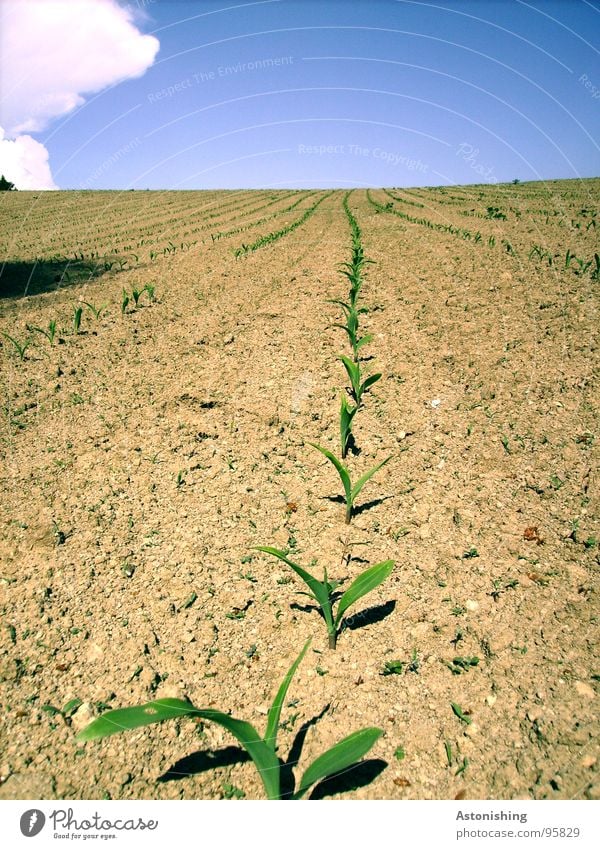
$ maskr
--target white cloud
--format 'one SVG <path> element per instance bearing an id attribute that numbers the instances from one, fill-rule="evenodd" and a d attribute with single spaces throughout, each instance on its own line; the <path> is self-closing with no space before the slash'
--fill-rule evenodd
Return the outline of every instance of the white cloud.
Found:
<path id="1" fill-rule="evenodd" d="M 34 139 L 29 135 L 22 135 L 13 140 L 5 139 L 3 130 L 0 126 L 0 172 L 19 189 L 24 190 L 33 189 L 37 190 L 58 188 L 53 181 L 48 162 L 48 152 L 44 145 Z"/>
<path id="2" fill-rule="evenodd" d="M 135 27 L 133 11 L 113 0 L 0 0 L 0 118 L 7 136 L 12 139 L 23 133 L 39 132 L 54 119 L 68 113 L 85 102 L 84 95 L 94 93 L 124 80 L 141 76 L 153 62 L 160 45 L 154 36 L 144 35 Z M 40 154 L 30 138 L 19 147 L 23 153 L 34 156 L 39 162 Z M 3 141 L 0 150 L 9 150 Z M 5 166 L 0 158 L 0 170 Z"/>

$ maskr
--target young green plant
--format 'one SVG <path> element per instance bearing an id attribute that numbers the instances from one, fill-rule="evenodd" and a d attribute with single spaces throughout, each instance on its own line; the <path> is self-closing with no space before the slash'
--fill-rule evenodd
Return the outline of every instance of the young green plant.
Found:
<path id="1" fill-rule="evenodd" d="M 101 307 L 97 308 L 92 304 L 88 302 L 84 302 L 84 305 L 88 307 L 94 316 L 97 321 L 101 316 L 102 313 L 107 306 L 107 304 L 103 304 Z"/>
<path id="2" fill-rule="evenodd" d="M 79 741 L 100 739 L 116 733 L 168 720 L 189 717 L 215 722 L 230 732 L 247 752 L 257 768 L 269 800 L 281 800 L 281 779 L 282 765 L 277 754 L 277 733 L 280 726 L 280 715 L 292 679 L 310 644 L 310 639 L 305 645 L 286 675 L 268 712 L 266 729 L 263 738 L 251 724 L 214 709 L 199 709 L 189 702 L 174 698 L 161 699 L 139 706 L 108 711 L 96 719 L 76 736 Z M 381 729 L 372 727 L 360 730 L 344 738 L 314 761 L 303 773 L 298 788 L 291 798 L 300 799 L 315 783 L 346 769 L 358 761 L 368 752 L 383 733 Z"/>
<path id="3" fill-rule="evenodd" d="M 2 331 L 1 335 L 11 342 L 18 354 L 21 362 L 25 359 L 25 354 L 27 349 L 31 344 L 31 338 L 26 339 L 22 344 L 16 339 L 8 334 Z"/>
<path id="4" fill-rule="evenodd" d="M 53 345 L 57 327 L 56 321 L 57 320 L 53 319 L 49 321 L 48 328 L 46 329 L 40 327 L 27 325 L 27 329 L 31 331 L 37 332 L 41 334 L 46 337 L 51 345 Z"/>
<path id="5" fill-rule="evenodd" d="M 373 374 L 362 381 L 361 375 L 360 362 L 354 362 L 349 358 L 343 355 L 339 355 L 339 358 L 342 362 L 345 368 L 351 384 L 351 395 L 357 408 L 360 407 L 363 394 L 382 377 L 381 373 Z"/>
<path id="6" fill-rule="evenodd" d="M 387 458 L 372 468 L 360 477 L 353 486 L 351 482 L 349 471 L 345 465 L 330 451 L 315 443 L 309 442 L 308 444 L 320 451 L 335 467 L 340 477 L 344 489 L 346 505 L 345 518 L 346 525 L 351 521 L 355 501 L 364 486 L 373 475 L 389 461 L 391 457 Z"/>
<path id="7" fill-rule="evenodd" d="M 347 612 L 351 606 L 378 586 L 388 577 L 394 568 L 395 562 L 390 560 L 379 563 L 362 572 L 344 593 L 340 593 L 336 591 L 340 585 L 340 581 L 329 581 L 326 568 L 322 582 L 316 578 L 307 571 L 290 560 L 283 551 L 273 547 L 259 546 L 257 550 L 270 554 L 287 564 L 306 584 L 311 592 L 302 594 L 308 595 L 316 601 L 319 606 L 327 627 L 329 648 L 335 650 L 337 645 L 337 640 Z M 334 614 L 333 606 L 337 601 L 337 609 Z"/>
<path id="8" fill-rule="evenodd" d="M 355 415 L 358 410 L 358 406 L 350 406 L 345 395 L 341 395 L 340 422 L 340 429 L 341 451 L 342 459 L 346 458 L 347 452 L 352 445 L 354 438 L 352 432 L 352 422 Z"/>
<path id="9" fill-rule="evenodd" d="M 83 310 L 84 309 L 80 306 L 74 308 L 73 319 L 73 325 L 74 333 L 77 334 L 79 333 L 82 315 Z"/>
<path id="10" fill-rule="evenodd" d="M 359 353 L 360 349 L 365 345 L 371 342 L 374 337 L 369 333 L 362 337 L 359 336 L 359 314 L 367 312 L 366 308 L 357 309 L 338 301 L 343 307 L 346 321 L 347 324 L 335 323 L 331 326 L 344 330 L 348 337 L 352 350 L 355 362 L 358 362 Z"/>

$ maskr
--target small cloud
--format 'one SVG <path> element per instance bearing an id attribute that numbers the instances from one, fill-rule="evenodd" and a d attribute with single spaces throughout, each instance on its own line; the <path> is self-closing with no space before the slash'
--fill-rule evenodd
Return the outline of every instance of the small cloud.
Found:
<path id="1" fill-rule="evenodd" d="M 8 140 L 21 140 L 20 153 L 33 155 L 37 164 L 41 163 L 41 145 L 22 133 L 40 132 L 54 119 L 67 114 L 85 103 L 85 96 L 128 79 L 141 76 L 152 64 L 159 49 L 159 41 L 154 36 L 142 34 L 134 24 L 134 11 L 113 0 L 3 0 L 0 4 L 0 89 L 1 119 Z M 9 150 L 14 157 L 14 150 L 2 143 L 3 154 Z M 6 167 L 0 158 L 0 170 Z"/>
<path id="2" fill-rule="evenodd" d="M 29 135 L 22 135 L 13 140 L 4 139 L 4 130 L 0 127 L 0 172 L 19 189 L 24 190 L 32 189 L 36 190 L 57 189 L 52 177 L 48 161 L 48 152 L 44 145 L 34 139 Z"/>

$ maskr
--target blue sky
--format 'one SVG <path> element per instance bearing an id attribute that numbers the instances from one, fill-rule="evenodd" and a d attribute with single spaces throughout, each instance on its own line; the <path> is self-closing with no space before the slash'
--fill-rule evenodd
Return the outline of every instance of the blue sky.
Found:
<path id="1" fill-rule="evenodd" d="M 432 3 L 403 0 L 271 0 L 249 3 L 133 0 L 126 5 L 138 32 L 156 37 L 160 48 L 144 72 L 90 93 L 80 88 L 80 104 L 29 134 L 46 148 L 53 182 L 61 188 L 175 188 L 411 186 L 597 176 L 599 172 L 600 54 L 595 46 L 600 32 L 600 3 L 583 0 L 438 0 Z M 72 0 L 73 17 L 94 0 Z"/>

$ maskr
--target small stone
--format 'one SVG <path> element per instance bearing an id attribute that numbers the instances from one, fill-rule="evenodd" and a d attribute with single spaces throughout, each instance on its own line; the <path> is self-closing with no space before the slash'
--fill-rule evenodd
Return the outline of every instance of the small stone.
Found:
<path id="1" fill-rule="evenodd" d="M 575 681 L 575 688 L 578 693 L 583 696 L 592 700 L 595 696 L 595 692 L 593 688 L 589 685 L 584 682 L 580 681 Z"/>
<path id="2" fill-rule="evenodd" d="M 465 735 L 469 737 L 476 736 L 479 732 L 479 727 L 476 723 L 472 722 L 472 723 L 466 726 L 464 730 Z"/>
<path id="3" fill-rule="evenodd" d="M 479 609 L 479 603 L 474 600 L 470 599 L 465 602 L 465 606 L 467 610 L 471 611 L 475 611 Z"/>
<path id="4" fill-rule="evenodd" d="M 581 759 L 580 763 L 582 767 L 587 768 L 592 768 L 597 762 L 597 758 L 592 755 L 587 755 Z"/>
<path id="5" fill-rule="evenodd" d="M 93 709 L 91 703 L 83 703 L 74 713 L 71 717 L 71 722 L 72 726 L 77 733 L 82 730 L 94 719 Z"/>
<path id="6" fill-rule="evenodd" d="M 491 707 L 493 707 L 497 700 L 497 696 L 495 695 L 488 695 L 486 698 L 486 703 Z"/>
<path id="7" fill-rule="evenodd" d="M 543 712 L 540 708 L 536 707 L 532 707 L 527 711 L 526 715 L 530 722 L 534 722 L 538 720 L 543 716 Z"/>
<path id="8" fill-rule="evenodd" d="M 88 661 L 92 661 L 97 660 L 104 654 L 103 650 L 101 646 L 94 642 L 89 646 L 86 656 Z"/>
<path id="9" fill-rule="evenodd" d="M 223 341 L 225 345 L 226 345 L 230 344 L 234 342 L 234 338 L 233 334 L 230 334 L 225 337 Z"/>
<path id="10" fill-rule="evenodd" d="M 165 698 L 170 698 L 182 700 L 186 700 L 185 687 L 181 684 L 162 684 L 157 689 L 156 694 L 156 698 L 160 699 Z"/>

